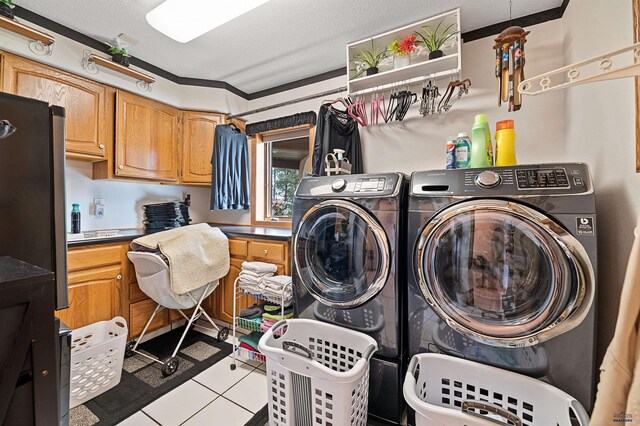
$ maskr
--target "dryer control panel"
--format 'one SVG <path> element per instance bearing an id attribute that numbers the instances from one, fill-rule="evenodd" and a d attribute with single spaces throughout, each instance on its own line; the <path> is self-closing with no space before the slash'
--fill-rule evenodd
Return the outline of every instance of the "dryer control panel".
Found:
<path id="1" fill-rule="evenodd" d="M 402 184 L 406 181 L 406 177 L 399 173 L 382 173 L 380 174 L 338 175 L 337 176 L 307 177 L 301 180 L 296 191 L 296 197 L 301 198 L 370 198 L 393 197 L 398 195 Z"/>
<path id="2" fill-rule="evenodd" d="M 591 191 L 591 183 L 588 168 L 584 163 L 561 163 L 556 164 L 528 165 L 505 167 L 494 167 L 482 169 L 472 169 L 438 170 L 413 173 L 412 177 L 411 192 L 416 195 L 433 195 L 438 194 L 459 195 L 496 196 L 507 196 L 519 194 L 529 195 L 575 194 Z"/>

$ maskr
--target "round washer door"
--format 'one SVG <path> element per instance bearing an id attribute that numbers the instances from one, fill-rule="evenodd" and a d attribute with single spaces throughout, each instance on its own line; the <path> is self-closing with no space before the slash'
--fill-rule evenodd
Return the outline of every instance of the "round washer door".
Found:
<path id="1" fill-rule="evenodd" d="M 293 242 L 294 260 L 295 266 L 302 283 L 319 302 L 325 305 L 338 308 L 345 308 L 359 306 L 374 297 L 383 287 L 388 277 L 390 265 L 390 254 L 389 243 L 385 232 L 376 219 L 363 209 L 352 202 L 340 200 L 326 200 L 312 207 L 302 218 Z"/>
<path id="2" fill-rule="evenodd" d="M 454 205 L 435 215 L 423 229 L 417 243 L 414 262 L 420 288 L 427 301 L 441 318 L 452 328 L 477 341 L 495 346 L 528 346 L 540 343 L 579 325 L 586 315 L 593 301 L 595 280 L 592 266 L 584 249 L 578 241 L 550 218 L 522 204 L 498 200 L 475 200 Z"/>

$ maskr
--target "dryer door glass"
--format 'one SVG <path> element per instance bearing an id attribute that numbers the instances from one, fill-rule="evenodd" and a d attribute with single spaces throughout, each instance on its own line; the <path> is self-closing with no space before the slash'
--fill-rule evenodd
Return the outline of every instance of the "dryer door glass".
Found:
<path id="1" fill-rule="evenodd" d="M 565 231 L 549 219 L 525 207 L 506 202 L 491 203 L 479 201 L 468 203 L 461 207 L 449 209 L 436 216 L 425 228 L 419 243 L 417 264 L 423 293 L 443 319 L 455 328 L 481 340 L 520 338 L 532 336 L 548 327 L 552 327 L 566 318 L 585 296 L 583 272 L 559 236 Z"/>
<path id="2" fill-rule="evenodd" d="M 306 288 L 323 304 L 334 307 L 351 307 L 363 304 L 377 294 L 383 286 L 388 276 L 390 259 L 388 242 L 384 231 L 375 219 L 360 207 L 347 201 L 335 200 L 323 202 L 310 209 L 302 220 L 294 239 L 294 260 L 299 277 Z"/>

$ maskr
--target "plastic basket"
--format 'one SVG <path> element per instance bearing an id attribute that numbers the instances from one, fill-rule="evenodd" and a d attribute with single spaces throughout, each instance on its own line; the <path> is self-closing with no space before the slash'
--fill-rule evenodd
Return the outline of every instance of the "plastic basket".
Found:
<path id="1" fill-rule="evenodd" d="M 269 420 L 269 426 L 341 426 L 346 425 L 365 426 L 367 419 L 369 376 L 369 359 L 377 349 L 376 341 L 369 336 L 355 331 L 317 321 L 304 319 L 280 320 L 260 339 L 259 349 L 267 358 L 267 365 Z M 282 331 L 281 336 L 274 335 L 278 331 Z"/>
<path id="2" fill-rule="evenodd" d="M 70 408 L 80 405 L 114 387 L 120 382 L 128 330 L 124 318 L 115 316 L 112 320 L 99 322 L 72 331 L 70 387 Z"/>
<path id="3" fill-rule="evenodd" d="M 404 382 L 403 393 L 408 405 L 416 411 L 416 426 L 494 426 L 498 425 L 511 426 L 572 426 L 571 415 L 582 426 L 589 425 L 589 418 L 586 411 L 576 399 L 547 383 L 522 375 L 481 364 L 445 355 L 435 354 L 419 354 L 412 357 Z"/>

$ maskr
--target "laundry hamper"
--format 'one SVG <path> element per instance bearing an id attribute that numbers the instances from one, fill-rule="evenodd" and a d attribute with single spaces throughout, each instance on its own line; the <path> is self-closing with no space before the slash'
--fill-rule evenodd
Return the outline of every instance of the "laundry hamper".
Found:
<path id="1" fill-rule="evenodd" d="M 374 339 L 364 334 L 333 325 L 306 319 L 279 320 L 259 341 L 259 350 L 267 357 L 267 366 L 269 421 L 269 426 L 343 426 L 347 425 L 365 426 L 367 419 L 369 374 L 369 359 L 378 348 Z M 279 337 L 276 333 L 279 329 L 282 333 Z"/>
<path id="2" fill-rule="evenodd" d="M 548 384 L 530 377 L 450 356 L 437 354 L 418 354 L 411 359 L 404 383 L 403 392 L 406 401 L 416 412 L 416 426 L 494 426 L 498 425 L 511 426 L 572 426 L 571 415 L 575 418 L 580 426 L 588 426 L 589 417 L 582 405 L 571 396 Z"/>
<path id="3" fill-rule="evenodd" d="M 128 330 L 125 319 L 121 317 L 115 317 L 111 320 L 98 322 L 72 331 L 71 357 L 70 388 L 70 408 L 80 405 L 114 387 L 120 382 Z"/>

